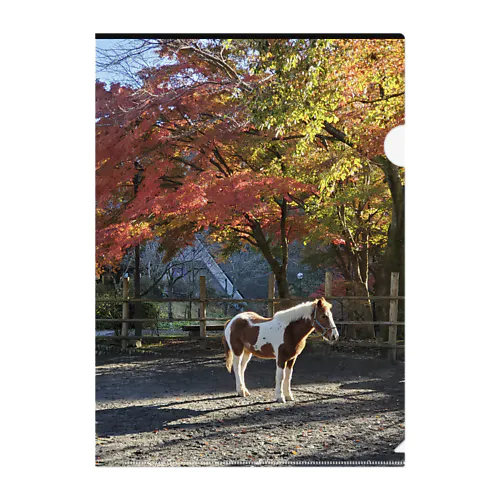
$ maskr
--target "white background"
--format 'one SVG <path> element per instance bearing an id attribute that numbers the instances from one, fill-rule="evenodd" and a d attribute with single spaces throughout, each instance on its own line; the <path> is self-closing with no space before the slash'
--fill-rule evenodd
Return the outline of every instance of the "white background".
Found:
<path id="1" fill-rule="evenodd" d="M 496 206 L 498 198 L 498 40 L 491 2 L 476 2 L 467 10 L 455 1 L 451 10 L 446 2 L 311 2 L 307 3 L 235 2 L 97 2 L 75 3 L 47 1 L 4 6 L 2 101 L 3 105 L 2 222 L 3 353 L 2 444 L 4 488 L 10 488 L 9 498 L 27 498 L 37 494 L 53 498 L 159 498 L 178 495 L 184 498 L 278 498 L 411 498 L 490 497 L 498 463 L 497 363 L 498 351 L 498 223 Z M 407 119 L 406 130 L 407 208 L 406 378 L 407 412 L 406 467 L 402 469 L 327 468 L 301 469 L 111 469 L 94 467 L 94 43 L 94 32 L 197 33 L 402 33 L 406 36 L 407 74 Z"/>

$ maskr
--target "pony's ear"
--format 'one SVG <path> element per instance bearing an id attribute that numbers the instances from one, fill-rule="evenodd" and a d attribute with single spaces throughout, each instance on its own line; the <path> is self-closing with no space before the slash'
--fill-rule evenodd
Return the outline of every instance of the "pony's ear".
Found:
<path id="1" fill-rule="evenodd" d="M 321 307 L 326 310 L 327 309 L 331 309 L 332 306 L 327 301 L 324 297 L 320 297 L 322 298 L 318 299 L 318 302 Z"/>

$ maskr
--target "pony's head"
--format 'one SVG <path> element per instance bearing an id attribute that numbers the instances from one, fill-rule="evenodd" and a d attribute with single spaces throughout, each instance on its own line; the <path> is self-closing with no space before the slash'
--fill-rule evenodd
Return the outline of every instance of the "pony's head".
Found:
<path id="1" fill-rule="evenodd" d="M 332 305 L 326 301 L 323 296 L 315 301 L 313 308 L 312 318 L 315 331 L 323 336 L 323 338 L 329 342 L 337 341 L 339 338 L 339 334 L 331 313 Z"/>

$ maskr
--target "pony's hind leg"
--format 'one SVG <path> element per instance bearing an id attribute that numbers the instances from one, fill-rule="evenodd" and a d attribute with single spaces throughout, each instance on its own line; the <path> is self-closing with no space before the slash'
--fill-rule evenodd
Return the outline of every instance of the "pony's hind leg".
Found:
<path id="1" fill-rule="evenodd" d="M 241 380 L 242 392 L 244 397 L 249 396 L 250 394 L 246 386 L 245 379 L 245 371 L 248 364 L 253 354 L 245 350 L 242 355 L 241 370 Z"/>
<path id="2" fill-rule="evenodd" d="M 236 387 L 236 391 L 239 396 L 244 396 L 244 393 L 242 385 L 242 363 L 243 355 L 237 356 L 234 353 L 233 360 L 233 370 L 235 377 Z"/>

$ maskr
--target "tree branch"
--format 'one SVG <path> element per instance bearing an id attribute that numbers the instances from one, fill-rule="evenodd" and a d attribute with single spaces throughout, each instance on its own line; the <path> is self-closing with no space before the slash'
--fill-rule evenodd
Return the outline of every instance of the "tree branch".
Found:
<path id="1" fill-rule="evenodd" d="M 344 133 L 336 128 L 331 124 L 325 120 L 323 123 L 323 125 L 326 131 L 337 140 L 353 148 L 355 148 L 354 144 L 350 141 L 348 139 L 345 133 Z"/>
<path id="2" fill-rule="evenodd" d="M 372 100 L 368 100 L 356 99 L 348 102 L 347 104 L 349 104 L 357 102 L 365 104 L 370 104 L 388 100 L 394 98 L 399 97 L 404 95 L 406 93 L 403 91 L 398 93 Z"/>

